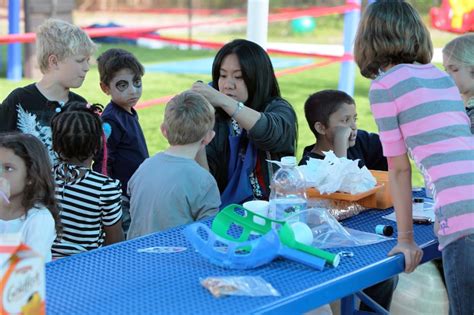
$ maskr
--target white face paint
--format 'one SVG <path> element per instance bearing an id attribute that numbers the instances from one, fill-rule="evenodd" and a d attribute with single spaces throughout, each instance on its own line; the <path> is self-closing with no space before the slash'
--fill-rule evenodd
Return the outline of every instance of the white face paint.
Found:
<path id="1" fill-rule="evenodd" d="M 111 95 L 112 101 L 121 107 L 130 112 L 132 107 L 136 105 L 142 94 L 142 84 L 141 77 L 136 75 L 129 69 L 123 69 L 118 71 L 110 82 L 107 88 L 107 93 Z"/>

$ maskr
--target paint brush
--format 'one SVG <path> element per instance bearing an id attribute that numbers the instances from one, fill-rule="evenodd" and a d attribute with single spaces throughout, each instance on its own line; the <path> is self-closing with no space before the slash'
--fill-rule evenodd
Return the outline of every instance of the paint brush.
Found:
<path id="1" fill-rule="evenodd" d="M 2 191 L 0 191 L 0 195 L 3 200 L 8 204 L 10 203 L 10 202 L 6 194 Z"/>
<path id="2" fill-rule="evenodd" d="M 8 205 L 10 202 L 9 200 L 8 197 L 4 191 L 0 190 L 0 196 Z M 3 168 L 4 167 L 0 166 L 0 178 L 4 177 L 3 176 Z M 4 179 L 7 183 L 9 183 L 5 180 L 7 179 Z"/>

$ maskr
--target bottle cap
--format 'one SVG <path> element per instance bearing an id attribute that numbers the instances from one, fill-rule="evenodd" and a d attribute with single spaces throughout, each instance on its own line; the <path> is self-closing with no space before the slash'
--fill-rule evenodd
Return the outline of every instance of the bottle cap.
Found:
<path id="1" fill-rule="evenodd" d="M 296 162 L 296 157 L 294 156 L 286 156 L 281 158 L 281 164 L 283 165 L 287 165 L 289 166 L 298 164 Z"/>
<path id="2" fill-rule="evenodd" d="M 392 226 L 386 225 L 377 225 L 375 228 L 375 232 L 380 235 L 389 236 L 391 236 L 392 235 L 394 231 Z"/>
<path id="3" fill-rule="evenodd" d="M 291 223 L 291 228 L 294 234 L 294 237 L 296 241 L 309 246 L 312 244 L 313 240 L 313 233 L 311 229 L 308 225 L 303 222 L 297 222 Z"/>

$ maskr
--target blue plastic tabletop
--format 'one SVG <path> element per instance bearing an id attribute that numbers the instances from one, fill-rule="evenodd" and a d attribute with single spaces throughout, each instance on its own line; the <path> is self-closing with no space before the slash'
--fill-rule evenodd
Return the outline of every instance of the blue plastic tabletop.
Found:
<path id="1" fill-rule="evenodd" d="M 262 267 L 250 270 L 230 270 L 213 265 L 195 251 L 182 234 L 183 226 L 165 231 L 52 262 L 46 265 L 46 304 L 47 314 L 176 314 L 184 313 L 205 314 L 295 313 L 301 313 L 351 294 L 390 277 L 403 271 L 403 256 L 387 257 L 387 253 L 395 244 L 395 240 L 372 245 L 350 248 L 355 257 L 343 257 L 338 268 L 326 267 L 325 271 L 317 271 L 301 264 L 284 259 L 278 259 Z M 234 296 L 215 298 L 200 284 L 200 279 L 210 276 L 260 276 L 275 287 L 281 293 L 280 297 L 246 297 Z M 380 218 L 394 210 L 369 210 L 341 222 L 345 226 L 369 232 L 374 231 L 376 225 L 381 224 L 396 226 L 394 222 Z M 415 240 L 424 250 L 424 262 L 441 256 L 437 249 L 438 244 L 434 235 L 432 225 L 415 225 Z M 175 253 L 145 253 L 137 250 L 157 246 L 182 246 L 188 249 Z M 348 248 L 338 248 L 330 251 L 337 252 Z"/>

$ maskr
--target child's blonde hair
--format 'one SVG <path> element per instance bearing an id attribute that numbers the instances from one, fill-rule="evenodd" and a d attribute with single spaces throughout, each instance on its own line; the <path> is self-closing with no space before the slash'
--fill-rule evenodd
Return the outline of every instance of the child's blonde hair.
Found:
<path id="1" fill-rule="evenodd" d="M 462 64 L 469 66 L 474 66 L 474 35 L 472 32 L 471 34 L 467 34 L 457 37 L 449 42 L 443 49 L 443 54 L 445 54 L 447 58 L 452 59 Z"/>
<path id="2" fill-rule="evenodd" d="M 417 11 L 408 3 L 402 0 L 378 0 L 367 7 L 360 22 L 357 33 L 354 46 L 354 58 L 360 69 L 361 74 L 368 78 L 374 79 L 382 69 L 390 65 L 395 65 L 403 63 L 410 64 L 416 62 L 423 64 L 430 63 L 433 53 L 433 48 L 429 32 Z"/>
<path id="3" fill-rule="evenodd" d="M 166 131 L 166 136 L 170 145 L 184 145 L 194 143 L 201 140 L 214 126 L 214 113 L 213 108 L 209 102 L 202 96 L 196 92 L 186 91 L 175 96 L 167 103 L 165 111 L 163 126 Z"/>
<path id="4" fill-rule="evenodd" d="M 95 52 L 96 46 L 85 32 L 77 26 L 61 20 L 55 19 L 48 19 L 39 26 L 36 36 L 37 58 L 40 69 L 43 74 L 48 70 L 49 64 L 48 60 L 49 56 L 54 55 L 61 61 L 68 57 L 78 54 L 91 55 Z"/>

